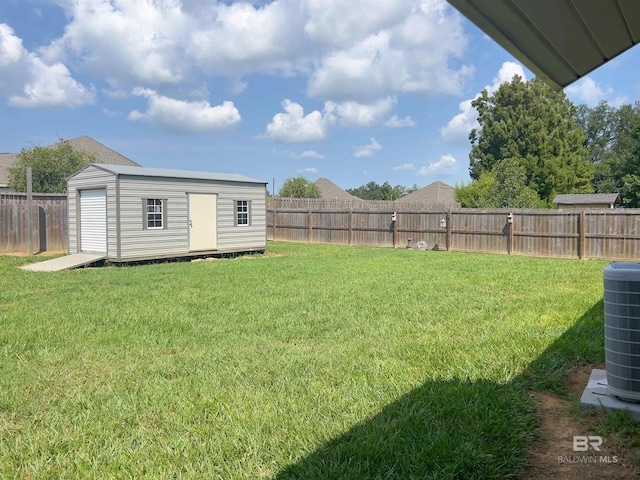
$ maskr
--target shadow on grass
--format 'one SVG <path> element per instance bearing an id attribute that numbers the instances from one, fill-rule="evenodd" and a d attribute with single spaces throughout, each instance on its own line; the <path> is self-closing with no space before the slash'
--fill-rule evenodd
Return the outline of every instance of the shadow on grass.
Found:
<path id="1" fill-rule="evenodd" d="M 526 449 L 536 435 L 537 418 L 533 402 L 526 390 L 531 389 L 561 392 L 568 370 L 577 362 L 602 362 L 604 358 L 603 335 L 603 301 L 592 306 L 573 326 L 554 342 L 515 379 L 505 385 L 485 380 L 470 381 L 453 379 L 427 382 L 387 406 L 378 414 L 337 437 L 279 473 L 277 479 L 308 479 L 419 478 L 502 479 L 516 476 L 524 463 Z"/>

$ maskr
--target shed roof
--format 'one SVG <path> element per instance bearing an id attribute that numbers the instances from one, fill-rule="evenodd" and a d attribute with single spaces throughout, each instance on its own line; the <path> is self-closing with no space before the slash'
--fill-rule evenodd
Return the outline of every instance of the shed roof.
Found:
<path id="1" fill-rule="evenodd" d="M 559 204 L 620 204 L 620 198 L 618 193 L 612 193 L 610 194 L 560 194 L 556 196 L 552 203 Z"/>
<path id="2" fill-rule="evenodd" d="M 225 181 L 235 182 L 254 183 L 266 185 L 267 182 L 241 175 L 221 173 L 192 171 L 160 168 L 150 168 L 121 165 L 99 164 L 94 163 L 84 168 L 95 167 L 107 171 L 116 175 L 135 176 L 163 178 L 173 178 L 202 180 Z M 72 178 L 80 172 L 77 172 L 69 178 Z"/>
<path id="3" fill-rule="evenodd" d="M 351 200 L 362 200 L 357 197 L 350 194 L 328 179 L 324 177 L 322 177 L 315 181 L 322 194 L 322 198 L 328 199 Z"/>
<path id="4" fill-rule="evenodd" d="M 640 42 L 640 1 L 634 0 L 447 0 L 457 9 L 510 53 L 546 82 L 558 89 L 562 88 L 584 76 Z"/>
<path id="5" fill-rule="evenodd" d="M 440 181 L 436 181 L 397 200 L 397 202 L 415 202 L 431 204 L 455 204 L 455 194 L 454 187 Z"/>

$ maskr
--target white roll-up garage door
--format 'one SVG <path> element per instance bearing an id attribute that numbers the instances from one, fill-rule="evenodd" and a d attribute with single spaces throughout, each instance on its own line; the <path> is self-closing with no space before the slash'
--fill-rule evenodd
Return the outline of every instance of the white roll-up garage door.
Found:
<path id="1" fill-rule="evenodd" d="M 106 225 L 106 189 L 80 190 L 80 231 L 81 251 L 86 252 L 107 253 Z"/>

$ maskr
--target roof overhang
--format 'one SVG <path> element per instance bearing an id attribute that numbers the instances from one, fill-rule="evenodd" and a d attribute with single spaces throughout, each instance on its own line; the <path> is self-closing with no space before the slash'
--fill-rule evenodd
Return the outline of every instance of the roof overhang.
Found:
<path id="1" fill-rule="evenodd" d="M 556 89 L 564 88 L 640 42 L 640 0 L 447 0 L 459 11 L 539 77 Z"/>

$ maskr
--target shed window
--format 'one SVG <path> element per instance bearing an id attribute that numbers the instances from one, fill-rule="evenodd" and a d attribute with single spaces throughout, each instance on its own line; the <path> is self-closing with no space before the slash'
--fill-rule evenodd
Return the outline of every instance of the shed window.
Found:
<path id="1" fill-rule="evenodd" d="M 246 200 L 236 200 L 236 226 L 248 226 L 250 223 L 250 202 Z"/>
<path id="2" fill-rule="evenodd" d="M 143 199 L 143 229 L 166 229 L 166 199 L 149 198 L 147 199 Z"/>

